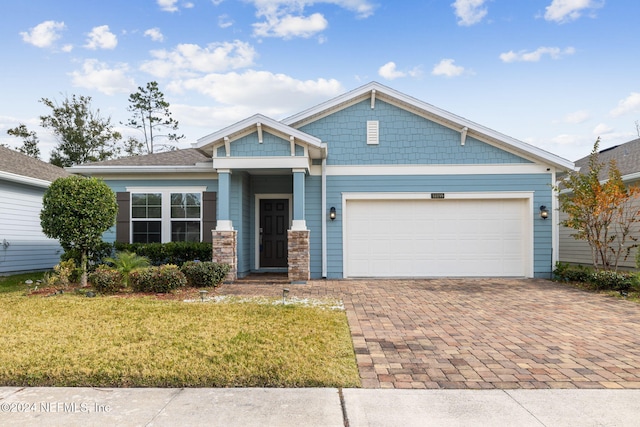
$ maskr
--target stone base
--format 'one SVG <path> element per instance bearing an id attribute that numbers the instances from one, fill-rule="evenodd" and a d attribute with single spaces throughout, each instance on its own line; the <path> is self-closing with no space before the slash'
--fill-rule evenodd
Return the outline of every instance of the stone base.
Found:
<path id="1" fill-rule="evenodd" d="M 310 230 L 288 230 L 288 278 L 291 283 L 306 283 L 310 278 L 310 249 L 309 242 Z"/>
<path id="2" fill-rule="evenodd" d="M 230 266 L 230 270 L 224 281 L 227 282 L 234 282 L 237 278 L 237 230 L 212 230 L 212 261 L 216 263 L 228 264 Z"/>

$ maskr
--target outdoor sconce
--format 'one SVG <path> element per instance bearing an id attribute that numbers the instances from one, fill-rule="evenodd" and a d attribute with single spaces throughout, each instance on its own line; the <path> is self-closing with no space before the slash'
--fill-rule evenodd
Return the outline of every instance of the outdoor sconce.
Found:
<path id="1" fill-rule="evenodd" d="M 336 219 L 336 209 L 335 207 L 331 207 L 329 216 L 332 221 Z"/>
<path id="2" fill-rule="evenodd" d="M 548 218 L 549 214 L 549 212 L 546 206 L 545 205 L 541 205 L 539 209 L 540 209 L 540 216 L 541 218 L 546 220 Z"/>
<path id="3" fill-rule="evenodd" d="M 288 288 L 284 288 L 283 291 L 283 305 L 287 304 L 286 303 L 286 297 L 287 297 L 289 293 L 289 289 Z"/>

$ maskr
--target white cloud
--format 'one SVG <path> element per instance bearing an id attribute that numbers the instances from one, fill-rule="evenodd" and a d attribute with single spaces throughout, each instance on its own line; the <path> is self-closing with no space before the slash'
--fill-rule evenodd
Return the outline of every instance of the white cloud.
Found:
<path id="1" fill-rule="evenodd" d="M 95 59 L 88 59 L 83 62 L 82 70 L 70 73 L 73 85 L 79 87 L 96 90 L 111 96 L 116 93 L 131 93 L 136 87 L 134 80 L 127 76 L 128 68 L 127 64 L 121 64 L 114 68 L 110 68 L 104 63 L 102 63 Z"/>
<path id="2" fill-rule="evenodd" d="M 192 90 L 210 97 L 216 101 L 232 108 L 238 113 L 236 120 L 258 112 L 274 117 L 279 117 L 285 114 L 290 114 L 338 95 L 344 92 L 342 85 L 335 79 L 299 80 L 283 74 L 276 74 L 265 71 L 248 70 L 242 73 L 210 74 L 202 77 L 175 81 L 168 86 L 168 90 L 176 92 L 182 92 L 186 90 Z M 275 98 L 278 102 L 274 103 Z"/>
<path id="3" fill-rule="evenodd" d="M 88 35 L 87 43 L 83 46 L 91 50 L 102 49 L 114 49 L 117 45 L 118 41 L 116 35 L 110 32 L 108 24 L 102 26 L 94 27 Z"/>
<path id="4" fill-rule="evenodd" d="M 465 71 L 464 67 L 455 65 L 454 64 L 455 61 L 452 59 L 442 59 L 439 63 L 435 65 L 432 71 L 432 75 L 450 77 L 454 77 L 462 75 Z"/>
<path id="5" fill-rule="evenodd" d="M 63 46 L 61 50 L 64 52 L 68 53 L 72 51 L 73 49 L 73 45 L 69 44 L 67 44 Z"/>
<path id="6" fill-rule="evenodd" d="M 179 10 L 176 4 L 178 0 L 157 0 L 158 7 L 159 5 L 161 9 L 161 10 L 167 12 L 175 12 Z"/>
<path id="7" fill-rule="evenodd" d="M 593 129 L 592 134 L 596 136 L 599 136 L 612 133 L 614 130 L 613 128 L 609 126 L 604 123 L 600 123 Z"/>
<path id="8" fill-rule="evenodd" d="M 595 0 L 553 0 L 551 4 L 546 7 L 545 20 L 561 23 L 572 21 L 578 19 L 586 9 L 592 11 L 603 6 L 605 1 L 600 2 Z"/>
<path id="9" fill-rule="evenodd" d="M 204 48 L 194 44 L 180 44 L 173 51 L 161 50 L 152 51 L 151 54 L 155 59 L 142 63 L 141 70 L 160 78 L 169 77 L 176 78 L 184 76 L 191 77 L 201 73 L 219 72 L 248 67 L 252 65 L 257 54 L 250 44 L 237 40 L 233 42 L 213 43 Z"/>
<path id="10" fill-rule="evenodd" d="M 610 116 L 616 117 L 632 112 L 636 112 L 640 111 L 640 93 L 636 92 L 632 92 L 631 94 L 624 99 L 620 100 L 617 107 L 610 111 Z"/>
<path id="11" fill-rule="evenodd" d="M 151 38 L 152 41 L 155 41 L 160 42 L 164 41 L 164 36 L 160 30 L 160 29 L 156 27 L 148 29 L 144 32 L 144 36 Z"/>
<path id="12" fill-rule="evenodd" d="M 261 37 L 277 37 L 285 39 L 289 39 L 295 37 L 299 37 L 308 38 L 316 34 L 325 30 L 328 26 L 328 22 L 321 13 L 315 13 L 307 17 L 287 15 L 281 16 L 273 16 L 268 18 L 266 22 L 257 23 L 253 24 L 254 30 L 254 35 Z"/>
<path id="13" fill-rule="evenodd" d="M 502 61 L 507 63 L 516 62 L 537 62 L 541 59 L 543 55 L 548 55 L 553 59 L 559 59 L 563 56 L 575 54 L 575 49 L 572 47 L 568 47 L 563 50 L 557 47 L 540 47 L 534 51 L 527 52 L 523 50 L 518 52 L 511 51 L 503 53 L 499 56 Z"/>
<path id="14" fill-rule="evenodd" d="M 45 21 L 32 28 L 27 32 L 19 32 L 24 42 L 25 42 L 41 48 L 50 47 L 55 41 L 61 37 L 60 32 L 66 28 L 64 22 L 58 22 L 49 20 L 51 21 Z"/>
<path id="15" fill-rule="evenodd" d="M 218 17 L 218 26 L 221 28 L 227 28 L 233 25 L 234 22 L 228 15 L 224 14 Z"/>
<path id="16" fill-rule="evenodd" d="M 306 7 L 321 3 L 328 3 L 355 12 L 359 18 L 367 18 L 373 14 L 375 7 L 369 0 L 247 0 L 256 6 L 256 16 L 265 20 L 254 24 L 254 36 L 263 37 L 280 37 L 284 38 L 301 37 L 308 38 L 326 29 L 329 23 L 322 13 L 304 14 Z"/>
<path id="17" fill-rule="evenodd" d="M 393 80 L 397 78 L 400 78 L 409 76 L 414 77 L 418 77 L 421 73 L 420 67 L 415 67 L 415 68 L 407 72 L 397 70 L 396 62 L 390 61 L 379 68 L 378 73 L 382 77 L 388 80 Z"/>
<path id="18" fill-rule="evenodd" d="M 458 18 L 458 25 L 465 26 L 471 26 L 481 21 L 487 14 L 487 9 L 483 6 L 486 0 L 457 0 L 450 5 L 455 9 L 455 14 Z"/>
<path id="19" fill-rule="evenodd" d="M 590 115 L 588 111 L 584 110 L 580 110 L 568 114 L 564 117 L 563 122 L 571 124 L 579 124 L 584 122 L 590 118 Z"/>

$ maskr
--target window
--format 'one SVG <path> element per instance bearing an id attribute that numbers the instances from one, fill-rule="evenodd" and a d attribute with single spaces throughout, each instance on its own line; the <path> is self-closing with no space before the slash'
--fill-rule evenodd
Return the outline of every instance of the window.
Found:
<path id="1" fill-rule="evenodd" d="M 137 194 L 132 194 L 131 205 L 132 233 L 132 243 L 152 243 L 161 242 L 162 193 L 139 193 Z"/>
<path id="2" fill-rule="evenodd" d="M 191 188 L 179 193 L 174 189 L 143 191 L 143 189 L 136 191 L 131 191 L 131 242 L 136 243 L 175 242 L 201 242 L 202 230 L 202 194 L 204 188 L 198 191 Z"/>
<path id="3" fill-rule="evenodd" d="M 201 206 L 201 193 L 171 193 L 171 241 L 179 241 L 200 242 Z"/>

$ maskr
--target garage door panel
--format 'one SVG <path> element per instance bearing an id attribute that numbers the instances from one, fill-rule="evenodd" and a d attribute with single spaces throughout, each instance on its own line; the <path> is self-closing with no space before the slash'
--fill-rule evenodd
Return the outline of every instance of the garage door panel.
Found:
<path id="1" fill-rule="evenodd" d="M 527 243 L 525 222 L 527 202 L 523 199 L 496 200 L 347 200 L 345 215 L 345 271 L 349 277 L 415 277 L 448 276 L 525 276 L 530 258 Z"/>

